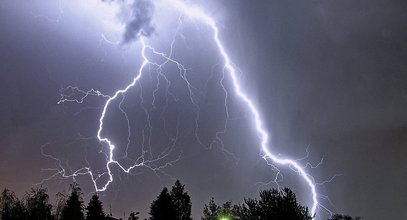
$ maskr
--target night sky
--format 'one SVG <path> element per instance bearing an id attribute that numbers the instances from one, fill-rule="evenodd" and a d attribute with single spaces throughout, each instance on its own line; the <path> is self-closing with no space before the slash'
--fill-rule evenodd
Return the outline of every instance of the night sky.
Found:
<path id="1" fill-rule="evenodd" d="M 88 96 L 82 103 L 68 102 L 58 103 L 62 96 L 79 99 L 83 94 L 71 87 L 87 91 L 93 88 L 109 96 L 128 85 L 137 74 L 142 63 L 140 36 L 158 51 L 169 55 L 173 44 L 171 57 L 185 67 L 186 75 L 171 61 L 159 73 L 155 65 L 145 68 L 138 83 L 108 107 L 102 133 L 116 144 L 114 159 L 127 168 L 139 160 L 144 151 L 150 165 L 135 168 L 128 174 L 111 165 L 114 181 L 101 194 L 107 213 L 110 205 L 114 215 L 120 217 L 133 211 L 141 211 L 145 217 L 152 202 L 164 186 L 169 187 L 179 178 L 192 198 L 194 220 L 200 218 L 204 205 L 213 197 L 220 202 L 228 201 L 241 202 L 244 197 L 255 197 L 260 190 L 278 186 L 273 181 L 278 172 L 261 158 L 260 141 L 255 129 L 251 113 L 236 95 L 229 76 L 222 72 L 223 61 L 213 41 L 211 29 L 197 21 L 182 17 L 162 0 L 137 0 L 135 4 L 96 0 L 26 1 L 2 0 L 0 4 L 0 166 L 0 188 L 9 188 L 21 196 L 38 182 L 47 187 L 52 198 L 56 192 L 66 190 L 73 180 L 54 173 L 64 168 L 67 175 L 84 167 L 90 167 L 96 175 L 105 172 L 107 146 L 96 139 L 100 116 L 107 97 Z M 238 72 L 240 84 L 258 108 L 265 127 L 271 136 L 270 149 L 279 156 L 296 159 L 307 171 L 315 180 L 322 205 L 335 213 L 344 213 L 369 219 L 406 219 L 407 188 L 407 104 L 407 2 L 400 0 L 383 1 L 373 0 L 327 0 L 293 1 L 230 0 L 214 1 L 195 0 L 189 2 L 201 7 L 217 21 L 221 39 Z M 275 165 L 281 172 L 277 179 L 279 185 L 291 187 L 302 204 L 311 206 L 310 192 L 301 177 L 286 167 Z M 83 188 L 85 203 L 95 189 L 88 174 L 74 178 Z M 146 54 L 151 62 L 164 63 L 163 58 L 147 49 Z M 96 183 L 101 187 L 108 181 L 105 174 Z M 328 214 L 321 206 L 318 210 L 319 217 L 326 218 Z"/>

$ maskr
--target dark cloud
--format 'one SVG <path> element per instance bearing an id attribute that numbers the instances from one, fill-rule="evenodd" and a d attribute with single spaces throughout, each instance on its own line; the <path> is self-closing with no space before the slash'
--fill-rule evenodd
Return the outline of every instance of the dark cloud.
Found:
<path id="1" fill-rule="evenodd" d="M 123 35 L 123 40 L 122 38 L 123 43 L 128 43 L 134 40 L 136 40 L 141 36 L 150 36 L 155 30 L 155 29 L 152 23 L 153 15 L 154 17 L 155 8 L 153 0 L 134 0 L 130 8 L 126 5 L 122 7 L 122 10 L 119 15 L 123 23 L 125 23 L 125 31 Z M 101 0 L 108 3 L 114 2 L 123 3 L 123 0 Z"/>
<path id="2" fill-rule="evenodd" d="M 133 4 L 132 4 L 130 21 L 127 21 L 125 31 L 123 37 L 123 43 L 127 43 L 131 41 L 136 39 L 141 36 L 149 36 L 154 32 L 154 28 L 152 24 L 152 20 L 154 12 L 154 3 L 150 0 L 135 0 Z"/>

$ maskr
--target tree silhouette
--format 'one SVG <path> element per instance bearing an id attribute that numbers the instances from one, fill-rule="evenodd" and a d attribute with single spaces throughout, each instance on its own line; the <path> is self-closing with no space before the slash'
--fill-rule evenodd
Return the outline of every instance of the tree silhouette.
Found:
<path id="1" fill-rule="evenodd" d="M 29 193 L 28 192 L 25 199 L 26 201 L 26 207 L 27 215 L 28 219 L 33 220 L 49 220 L 53 219 L 51 213 L 52 207 L 53 206 L 49 204 L 49 197 L 45 188 L 37 188 L 36 189 L 32 188 Z"/>
<path id="2" fill-rule="evenodd" d="M 25 206 L 23 202 L 17 199 L 12 209 L 12 218 L 10 219 L 16 220 L 20 220 L 27 219 L 27 211 Z"/>
<path id="3" fill-rule="evenodd" d="M 184 192 L 185 186 L 181 184 L 179 180 L 177 180 L 169 193 L 168 188 L 164 188 L 156 200 L 152 202 L 150 209 L 150 216 L 151 214 L 150 220 L 157 220 L 161 219 L 172 220 L 172 219 L 177 220 L 192 220 L 191 215 L 191 209 L 192 205 L 190 197 L 187 192 Z"/>
<path id="4" fill-rule="evenodd" d="M 256 199 L 249 198 L 244 200 L 244 204 L 239 206 L 236 211 L 241 219 L 259 219 L 262 214 L 261 211 L 262 211 L 260 207 L 259 206 L 257 199 Z"/>
<path id="5" fill-rule="evenodd" d="M 202 220 L 308 220 L 313 220 L 307 208 L 299 204 L 294 193 L 288 188 L 284 188 L 280 191 L 275 189 L 264 190 L 259 193 L 259 198 L 246 198 L 242 204 L 234 205 L 229 201 L 221 205 L 217 205 L 213 197 L 204 207 Z M 70 185 L 70 195 L 68 196 L 64 193 L 57 193 L 55 206 L 49 205 L 49 198 L 46 187 L 33 188 L 26 194 L 22 200 L 19 200 L 12 191 L 5 189 L 0 193 L 0 220 L 85 220 L 83 203 L 81 189 L 76 183 Z M 171 190 L 164 188 L 150 206 L 150 216 L 149 220 L 192 220 L 191 215 L 191 200 L 183 185 L 177 180 Z M 99 199 L 98 195 L 94 194 L 90 200 L 86 209 L 86 220 L 99 220 L 116 219 L 111 216 L 106 216 L 103 210 L 103 204 Z M 327 220 L 361 220 L 361 217 L 352 217 L 347 215 L 335 214 Z M 140 219 L 139 212 L 131 212 L 127 220 L 136 220 Z"/>
<path id="6" fill-rule="evenodd" d="M 82 195 L 80 187 L 75 183 L 71 185 L 71 193 L 67 200 L 66 201 L 65 205 L 62 209 L 62 220 L 84 220 Z"/>
<path id="7" fill-rule="evenodd" d="M 350 216 L 346 215 L 338 214 L 333 215 L 331 218 L 327 219 L 329 220 L 359 220 L 363 218 L 360 217 L 356 217 L 354 218 Z"/>
<path id="8" fill-rule="evenodd" d="M 138 220 L 139 218 L 139 216 L 137 216 L 141 213 L 139 212 L 131 212 L 129 216 L 128 220 Z"/>
<path id="9" fill-rule="evenodd" d="M 203 214 L 205 215 L 200 219 L 205 220 L 216 220 L 223 219 L 232 220 L 239 219 L 239 217 L 237 214 L 237 208 L 239 207 L 232 205 L 232 204 L 231 200 L 225 203 L 221 206 L 217 205 L 213 198 L 212 197 L 208 205 L 205 204 Z"/>
<path id="10" fill-rule="evenodd" d="M 204 208 L 202 220 L 216 220 L 223 219 L 234 220 L 238 219 L 249 220 L 271 220 L 269 219 L 278 220 L 312 220 L 307 208 L 298 204 L 295 194 L 289 188 L 285 188 L 281 191 L 274 189 L 262 191 L 261 190 L 259 199 L 252 199 L 250 198 L 246 199 L 242 205 L 233 205 L 230 201 L 220 206 L 216 204 L 213 198 L 210 200 L 209 204 L 204 206 Z"/>
<path id="11" fill-rule="evenodd" d="M 165 187 L 161 192 L 155 201 L 153 201 L 150 207 L 150 210 L 149 214 L 151 215 L 150 220 L 178 220 L 176 214 L 176 209 L 173 204 L 171 195 L 169 193 L 167 188 Z"/>
<path id="12" fill-rule="evenodd" d="M 25 219 L 26 217 L 26 212 L 24 204 L 20 201 L 17 198 L 13 192 L 7 189 L 4 189 L 1 194 L 0 197 L 0 219 L 5 220 L 16 220 Z"/>
<path id="13" fill-rule="evenodd" d="M 184 192 L 184 188 L 185 186 L 181 184 L 179 180 L 177 180 L 171 190 L 170 194 L 172 198 L 172 202 L 176 212 L 176 219 L 179 220 L 192 220 L 191 215 L 191 208 L 192 206 L 190 196 L 186 193 L 188 192 Z"/>
<path id="14" fill-rule="evenodd" d="M 53 209 L 52 214 L 53 212 L 53 217 L 55 220 L 59 220 L 62 219 L 62 211 L 65 205 L 67 196 L 65 192 L 58 192 L 55 197 L 55 206 L 54 204 Z"/>
<path id="15" fill-rule="evenodd" d="M 86 208 L 87 213 L 86 216 L 86 220 L 104 220 L 105 218 L 105 214 L 103 210 L 103 206 L 101 200 L 100 202 L 99 198 L 97 194 L 94 194 L 90 200 L 87 207 Z"/>
<path id="16" fill-rule="evenodd" d="M 295 194 L 288 188 L 284 188 L 280 191 L 275 189 L 265 190 L 260 192 L 260 199 L 245 199 L 245 203 L 239 206 L 237 211 L 238 215 L 241 219 L 254 219 L 265 220 L 269 219 L 282 220 L 311 220 L 312 218 L 307 208 L 298 204 Z"/>
<path id="17" fill-rule="evenodd" d="M 218 206 L 214 200 L 214 198 L 212 197 L 208 204 L 205 204 L 203 212 L 203 215 L 202 220 L 216 220 L 217 216 L 218 213 L 221 208 Z"/>
<path id="18" fill-rule="evenodd" d="M 13 192 L 7 189 L 4 189 L 1 194 L 0 199 L 0 219 L 5 220 L 13 219 L 12 218 L 12 210 L 14 206 L 16 199 L 16 198 Z"/>

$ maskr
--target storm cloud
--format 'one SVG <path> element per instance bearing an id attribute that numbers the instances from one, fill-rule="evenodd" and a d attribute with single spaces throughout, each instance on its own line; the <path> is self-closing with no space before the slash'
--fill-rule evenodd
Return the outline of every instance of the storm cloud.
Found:
<path id="1" fill-rule="evenodd" d="M 152 20 L 154 13 L 154 3 L 150 0 L 135 0 L 132 5 L 130 15 L 130 20 L 126 24 L 125 31 L 123 35 L 123 43 L 128 43 L 139 38 L 141 36 L 150 36 L 154 32 L 154 28 L 152 24 Z"/>

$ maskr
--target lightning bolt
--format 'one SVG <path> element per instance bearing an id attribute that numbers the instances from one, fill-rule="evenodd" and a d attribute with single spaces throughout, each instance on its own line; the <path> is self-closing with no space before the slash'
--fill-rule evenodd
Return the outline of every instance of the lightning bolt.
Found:
<path id="1" fill-rule="evenodd" d="M 232 64 L 230 59 L 219 37 L 219 30 L 214 19 L 208 15 L 202 10 L 195 6 L 191 6 L 183 2 L 176 0 L 171 0 L 171 2 L 177 10 L 178 10 L 189 17 L 200 21 L 209 26 L 213 31 L 213 39 L 217 46 L 224 60 L 224 70 L 230 75 L 235 93 L 236 93 L 246 105 L 251 112 L 254 118 L 255 126 L 256 130 L 260 136 L 261 140 L 261 149 L 264 154 L 263 158 L 267 163 L 272 162 L 282 165 L 288 166 L 300 175 L 308 185 L 311 192 L 313 203 L 311 209 L 311 213 L 315 215 L 318 204 L 316 186 L 311 176 L 294 160 L 286 158 L 281 158 L 272 153 L 272 151 L 268 149 L 269 143 L 269 136 L 263 125 L 259 112 L 257 108 L 247 94 L 242 89 L 238 80 L 235 69 Z"/>
<path id="2" fill-rule="evenodd" d="M 57 161 L 58 168 L 53 170 L 57 172 L 52 177 L 58 174 L 64 177 L 75 177 L 81 175 L 90 175 L 96 191 L 105 191 L 114 180 L 111 168 L 114 165 L 118 167 L 123 171 L 128 173 L 137 167 L 146 167 L 154 171 L 170 166 L 181 158 L 181 155 L 174 160 L 159 166 L 152 165 L 153 163 L 163 159 L 171 152 L 177 141 L 178 133 L 171 141 L 172 145 L 155 159 L 150 154 L 148 159 L 146 153 L 151 151 L 145 149 L 143 144 L 142 155 L 136 159 L 132 166 L 126 168 L 116 160 L 114 158 L 114 151 L 116 147 L 112 140 L 102 134 L 105 123 L 105 120 L 110 104 L 116 100 L 121 98 L 119 108 L 127 120 L 127 124 L 129 129 L 128 139 L 126 150 L 126 157 L 130 139 L 130 129 L 128 116 L 122 107 L 123 100 L 127 91 L 139 83 L 144 71 L 147 67 L 154 66 L 158 70 L 157 80 L 159 76 L 167 82 L 167 93 L 175 100 L 175 95 L 171 94 L 168 90 L 170 82 L 162 72 L 163 66 L 167 63 L 175 64 L 179 70 L 179 75 L 186 85 L 189 92 L 190 101 L 197 109 L 198 105 L 194 102 L 193 91 L 195 89 L 186 76 L 187 69 L 182 64 L 171 57 L 175 36 L 172 42 L 169 55 L 156 51 L 153 47 L 146 43 L 146 38 L 140 35 L 139 40 L 141 47 L 142 62 L 138 71 L 131 83 L 122 89 L 116 91 L 112 96 L 103 94 L 102 92 L 93 89 L 86 91 L 80 89 L 72 86 L 65 88 L 64 93 L 58 103 L 71 102 L 82 103 L 88 96 L 95 96 L 107 99 L 103 107 L 96 136 L 99 142 L 108 145 L 108 153 L 105 154 L 106 158 L 106 172 L 96 175 L 92 171 L 89 167 L 82 168 L 70 174 L 66 172 L 62 165 L 60 160 L 48 154 L 44 153 L 41 147 L 42 153 L 47 157 Z M 230 77 L 233 91 L 250 112 L 253 118 L 256 131 L 260 139 L 260 146 L 262 153 L 262 157 L 266 163 L 274 168 L 277 166 L 286 166 L 298 174 L 309 187 L 309 192 L 312 198 L 311 214 L 315 216 L 319 204 L 316 187 L 318 185 L 310 174 L 305 171 L 308 164 L 304 167 L 299 164 L 299 160 L 295 160 L 279 156 L 269 148 L 269 135 L 264 126 L 258 109 L 253 102 L 250 97 L 243 89 L 238 79 L 237 72 L 220 38 L 220 32 L 215 19 L 207 14 L 200 8 L 180 0 L 166 0 L 178 12 L 189 19 L 194 20 L 209 27 L 212 32 L 213 41 L 222 59 L 222 72 Z M 147 50 L 165 61 L 161 63 L 150 61 L 146 54 Z M 224 75 L 221 80 L 221 85 L 225 93 L 225 106 L 227 117 L 229 117 L 226 102 L 228 96 L 227 91 L 223 85 Z M 223 143 L 220 137 L 226 130 L 226 123 L 223 131 L 216 132 L 216 139 L 223 147 Z M 103 186 L 99 186 L 97 182 L 100 178 L 105 176 L 109 177 Z M 148 111 L 145 109 L 147 117 L 147 126 L 151 131 L 151 126 Z M 153 94 L 153 101 L 152 106 L 155 106 L 155 94 L 158 90 L 159 79 L 157 82 L 157 86 Z M 196 119 L 196 129 L 199 118 L 199 109 Z M 102 35 L 106 42 L 110 42 L 106 38 Z M 198 140 L 197 128 L 195 133 Z M 277 179 L 279 174 L 279 170 L 276 178 Z"/>

